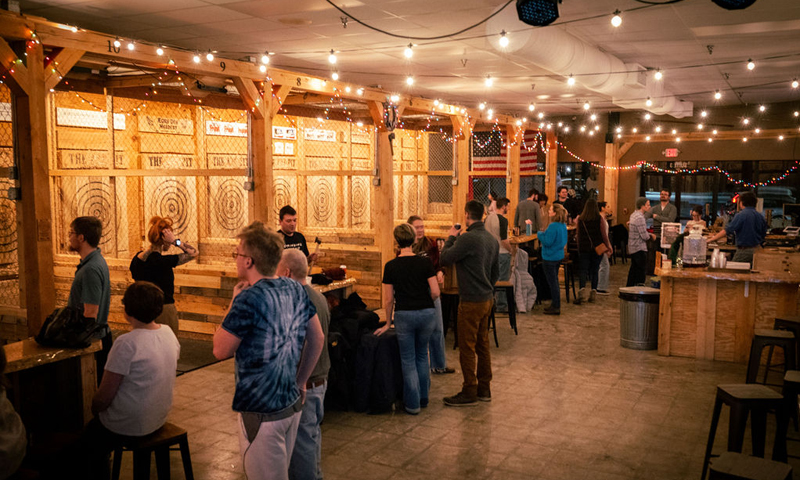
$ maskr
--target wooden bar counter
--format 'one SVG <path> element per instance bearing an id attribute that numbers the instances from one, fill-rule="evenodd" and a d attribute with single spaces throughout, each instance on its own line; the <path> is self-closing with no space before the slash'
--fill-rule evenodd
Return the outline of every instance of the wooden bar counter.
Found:
<path id="1" fill-rule="evenodd" d="M 709 271 L 705 268 L 665 269 L 657 268 L 655 273 L 661 278 L 658 351 L 660 355 L 680 356 L 743 363 L 747 361 L 754 330 L 758 328 L 772 329 L 775 317 L 781 315 L 796 315 L 798 308 L 798 286 L 800 282 L 800 273 L 738 272 L 734 270 L 720 271 Z"/>

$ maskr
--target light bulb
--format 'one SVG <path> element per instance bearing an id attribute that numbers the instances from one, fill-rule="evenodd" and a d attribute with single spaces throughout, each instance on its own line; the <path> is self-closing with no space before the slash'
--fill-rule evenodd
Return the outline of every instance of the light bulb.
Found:
<path id="1" fill-rule="evenodd" d="M 503 48 L 507 47 L 509 43 L 509 39 L 505 30 L 502 30 L 500 34 L 499 45 Z"/>
<path id="2" fill-rule="evenodd" d="M 703 118 L 707 117 L 708 113 L 707 111 L 703 110 L 700 114 Z"/>
<path id="3" fill-rule="evenodd" d="M 702 130 L 704 128 L 704 124 L 701 123 L 697 125 L 697 129 L 700 130 Z"/>
<path id="4" fill-rule="evenodd" d="M 706 140 L 710 143 L 714 142 L 713 141 L 713 138 L 709 138 Z"/>
<path id="5" fill-rule="evenodd" d="M 794 113 L 795 118 L 796 117 L 800 116 L 800 112 L 796 111 Z"/>
<path id="6" fill-rule="evenodd" d="M 351 91 L 351 87 L 350 86 L 346 86 L 345 88 L 345 92 L 348 93 L 352 92 Z"/>
<path id="7" fill-rule="evenodd" d="M 653 103 L 650 97 L 648 97 L 645 103 L 647 107 L 648 107 L 652 106 L 652 102 Z"/>
<path id="8" fill-rule="evenodd" d="M 748 140 L 748 138 L 747 137 L 743 137 L 743 142 L 747 142 Z"/>
<path id="9" fill-rule="evenodd" d="M 744 118 L 743 121 L 744 124 L 747 125 L 751 122 L 750 121 L 748 118 Z"/>
<path id="10" fill-rule="evenodd" d="M 648 113 L 647 112 L 644 116 L 645 121 L 646 120 L 650 120 L 651 119 L 651 115 Z"/>
<path id="11" fill-rule="evenodd" d="M 265 52 L 261 57 L 261 63 L 265 65 L 268 64 L 269 64 L 270 60 L 269 56 L 267 52 Z"/>
<path id="12" fill-rule="evenodd" d="M 478 107 L 480 111 L 481 110 L 484 110 L 486 106 L 484 102 L 480 103 Z"/>
<path id="13" fill-rule="evenodd" d="M 761 112 L 764 112 L 766 110 L 766 106 L 765 105 L 761 105 L 759 108 L 760 113 Z"/>
<path id="14" fill-rule="evenodd" d="M 535 106 L 532 102 L 531 104 L 529 104 L 528 110 L 532 112 L 535 110 Z"/>
<path id="15" fill-rule="evenodd" d="M 674 135 L 678 132 L 677 131 L 676 129 L 673 129 L 671 133 Z"/>
<path id="16" fill-rule="evenodd" d="M 600 127 L 599 125 L 595 125 L 594 129 L 595 131 L 599 131 Z"/>
<path id="17" fill-rule="evenodd" d="M 615 131 L 618 133 L 621 133 L 623 129 L 621 128 L 623 127 L 617 127 Z"/>
<path id="18" fill-rule="evenodd" d="M 646 141 L 650 141 L 651 137 L 650 136 L 646 136 L 645 139 Z"/>
<path id="19" fill-rule="evenodd" d="M 563 126 L 563 122 L 558 122 L 558 124 L 557 124 L 559 128 Z"/>
<path id="20" fill-rule="evenodd" d="M 655 128 L 655 132 L 658 133 L 662 132 L 661 131 L 661 127 L 659 126 L 658 126 Z"/>
<path id="21" fill-rule="evenodd" d="M 212 61 L 214 60 L 214 56 L 212 52 L 209 51 L 206 56 L 207 61 L 211 62 Z"/>
<path id="22" fill-rule="evenodd" d="M 596 121 L 597 117 L 597 115 L 596 114 L 592 114 L 590 117 L 590 118 L 592 121 Z"/>
<path id="23" fill-rule="evenodd" d="M 135 45 L 133 41 L 129 41 L 127 45 L 127 49 L 130 51 L 132 51 L 135 49 Z"/>
<path id="24" fill-rule="evenodd" d="M 718 132 L 715 128 L 712 132 L 713 135 L 717 135 Z"/>
<path id="25" fill-rule="evenodd" d="M 543 112 L 539 112 L 538 114 L 538 118 L 541 119 L 545 118 L 543 117 L 545 116 Z"/>
<path id="26" fill-rule="evenodd" d="M 321 123 L 324 121 L 322 117 L 317 117 L 317 121 Z"/>
<path id="27" fill-rule="evenodd" d="M 747 69 L 752 71 L 755 67 L 755 64 L 752 59 L 748 59 L 747 65 Z"/>
<path id="28" fill-rule="evenodd" d="M 781 141 L 785 138 L 784 137 L 783 135 L 779 135 L 778 140 Z"/>
<path id="29" fill-rule="evenodd" d="M 267 69 L 266 65 L 260 65 L 259 68 L 260 72 L 265 73 L 266 73 Z"/>
<path id="30" fill-rule="evenodd" d="M 571 76 L 570 74 L 567 81 L 568 85 L 572 86 L 575 85 L 575 79 L 572 74 Z"/>
<path id="31" fill-rule="evenodd" d="M 397 103 L 398 102 L 400 98 L 399 96 L 395 94 L 396 95 L 392 95 L 390 98 L 393 103 Z"/>
<path id="32" fill-rule="evenodd" d="M 414 84 L 414 78 L 411 76 L 409 76 L 406 78 L 406 82 L 409 86 Z"/>
<path id="33" fill-rule="evenodd" d="M 656 71 L 654 75 L 655 80 L 660 80 L 663 78 L 663 74 L 660 69 Z"/>
<path id="34" fill-rule="evenodd" d="M 570 127 L 568 126 L 564 126 L 563 130 L 564 132 L 568 132 L 570 131 Z"/>
<path id="35" fill-rule="evenodd" d="M 722 93 L 718 90 L 717 89 L 714 95 L 714 98 L 717 100 L 721 99 Z"/>
<path id="36" fill-rule="evenodd" d="M 617 138 L 622 138 L 622 134 L 620 133 L 618 133 L 617 136 Z"/>
<path id="37" fill-rule="evenodd" d="M 488 74 L 485 80 L 485 86 L 488 87 L 492 87 L 493 83 L 493 80 L 491 76 L 489 75 Z"/>
<path id="38" fill-rule="evenodd" d="M 339 79 L 339 75 L 338 72 L 333 72 L 331 76 L 331 78 L 335 81 Z"/>
<path id="39" fill-rule="evenodd" d="M 581 132 L 585 132 L 586 131 L 586 127 L 585 126 L 581 126 L 580 129 Z"/>
<path id="40" fill-rule="evenodd" d="M 363 88 L 359 88 L 358 90 L 357 88 L 357 93 L 359 96 L 363 95 L 364 91 L 364 89 Z"/>
<path id="41" fill-rule="evenodd" d="M 76 26 L 72 26 L 71 29 L 71 30 L 73 33 L 77 33 L 78 32 L 78 28 Z"/>
<path id="42" fill-rule="evenodd" d="M 434 106 L 438 106 L 440 102 L 437 98 L 435 101 L 434 99 Z"/>
<path id="43" fill-rule="evenodd" d="M 755 131 L 756 134 L 760 134 L 761 131 L 760 128 L 756 128 Z"/>
<path id="44" fill-rule="evenodd" d="M 621 12 L 618 10 L 616 10 L 613 15 L 611 21 L 612 26 L 616 28 L 618 28 L 622 23 L 622 19 L 620 15 Z"/>
<path id="45" fill-rule="evenodd" d="M 591 136 L 594 136 L 594 132 L 595 133 L 593 130 L 589 132 L 590 137 Z"/>
<path id="46" fill-rule="evenodd" d="M 675 139 L 676 143 L 680 143 L 681 142 L 681 138 L 679 137 L 678 137 Z"/>
<path id="47" fill-rule="evenodd" d="M 330 64 L 336 64 L 337 60 L 337 58 L 334 50 L 331 50 L 329 55 L 328 60 Z"/>
<path id="48" fill-rule="evenodd" d="M 522 121 L 520 120 L 518 120 L 515 122 L 516 126 L 520 126 L 522 125 Z"/>
<path id="49" fill-rule="evenodd" d="M 159 47 L 156 50 L 157 55 L 161 56 L 165 53 L 164 52 L 163 48 Z"/>
<path id="50" fill-rule="evenodd" d="M 493 109 L 489 108 L 491 109 L 488 109 L 487 113 L 490 118 L 494 117 L 493 116 Z"/>
<path id="51" fill-rule="evenodd" d="M 113 44 L 115 48 L 120 48 L 121 44 L 121 40 L 120 42 L 119 38 L 116 38 Z"/>
<path id="52" fill-rule="evenodd" d="M 590 108 L 590 104 L 588 101 L 584 103 L 583 108 L 585 110 L 589 110 Z"/>
<path id="53" fill-rule="evenodd" d="M 638 132 L 638 128 L 634 127 L 632 130 L 632 131 L 634 134 Z"/>
<path id="54" fill-rule="evenodd" d="M 362 121 L 359 121 L 356 123 L 357 127 L 363 127 L 363 125 L 364 125 Z"/>
<path id="55" fill-rule="evenodd" d="M 791 84 L 792 88 L 796 89 L 797 88 L 800 86 L 800 81 L 799 83 L 797 79 L 793 79 L 792 83 Z"/>
<path id="56" fill-rule="evenodd" d="M 409 59 L 412 58 L 413 54 L 413 44 L 409 43 L 407 47 L 404 50 L 404 56 Z"/>
<path id="57" fill-rule="evenodd" d="M 196 63 L 200 63 L 201 60 L 199 55 L 197 54 L 196 53 L 193 57 L 193 62 Z"/>

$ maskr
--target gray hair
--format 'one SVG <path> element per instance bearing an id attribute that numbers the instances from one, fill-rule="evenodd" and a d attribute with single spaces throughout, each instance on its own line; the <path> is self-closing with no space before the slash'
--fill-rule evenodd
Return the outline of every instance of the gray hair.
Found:
<path id="1" fill-rule="evenodd" d="M 282 255 L 281 262 L 283 266 L 289 269 L 291 277 L 296 280 L 303 280 L 307 276 L 308 270 L 308 264 L 307 259 L 303 252 L 297 249 L 285 249 Z"/>

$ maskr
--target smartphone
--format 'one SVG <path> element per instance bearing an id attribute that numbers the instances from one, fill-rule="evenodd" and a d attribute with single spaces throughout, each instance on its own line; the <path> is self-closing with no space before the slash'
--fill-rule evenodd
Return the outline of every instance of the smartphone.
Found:
<path id="1" fill-rule="evenodd" d="M 456 223 L 454 226 L 455 229 L 459 230 L 461 229 L 461 225 L 460 223 Z"/>

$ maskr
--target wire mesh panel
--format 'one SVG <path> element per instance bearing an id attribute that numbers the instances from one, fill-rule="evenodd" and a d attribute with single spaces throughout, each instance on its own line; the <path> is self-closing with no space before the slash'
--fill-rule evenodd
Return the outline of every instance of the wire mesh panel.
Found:
<path id="1" fill-rule="evenodd" d="M 428 137 L 428 169 L 430 173 L 424 179 L 427 183 L 427 202 L 424 219 L 439 219 L 447 221 L 452 217 L 453 199 L 452 175 L 454 159 L 452 141 L 444 135 L 430 133 Z M 448 172 L 443 175 L 436 175 L 431 172 Z"/>
<path id="2" fill-rule="evenodd" d="M 482 177 L 474 176 L 470 178 L 471 186 L 471 198 L 487 205 L 489 204 L 488 195 L 492 192 L 496 198 L 506 197 L 506 177 Z"/>
<path id="3" fill-rule="evenodd" d="M 540 176 L 526 176 L 520 177 L 520 181 L 519 202 L 529 197 L 529 193 L 531 189 L 535 188 L 538 192 L 543 193 L 545 190 L 545 180 L 544 176 L 538 175 Z"/>
<path id="4" fill-rule="evenodd" d="M 16 202 L 8 198 L 7 193 L 9 188 L 14 187 L 14 181 L 8 178 L 7 170 L 14 165 L 13 144 L 13 132 L 11 108 L 11 92 L 5 84 L 0 84 L 0 174 L 0 227 L 0 305 L 5 306 L 18 307 L 20 303 L 20 293 L 19 286 L 21 281 L 18 260 L 18 242 Z"/>

